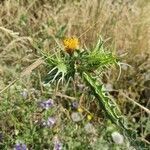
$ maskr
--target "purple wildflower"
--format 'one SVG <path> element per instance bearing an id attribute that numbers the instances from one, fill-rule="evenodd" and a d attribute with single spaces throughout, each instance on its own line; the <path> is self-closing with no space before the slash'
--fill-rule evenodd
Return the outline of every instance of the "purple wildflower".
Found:
<path id="1" fill-rule="evenodd" d="M 56 135 L 53 139 L 54 146 L 53 150 L 62 150 L 63 146 L 61 142 L 60 141 Z"/>
<path id="2" fill-rule="evenodd" d="M 55 124 L 56 120 L 55 118 L 51 117 L 50 116 L 47 120 L 43 121 L 43 126 L 51 127 Z"/>
<path id="3" fill-rule="evenodd" d="M 48 109 L 53 106 L 54 103 L 52 99 L 50 99 L 46 101 L 40 103 L 40 106 L 44 109 Z"/>
<path id="4" fill-rule="evenodd" d="M 14 148 L 14 150 L 27 150 L 27 146 L 25 144 L 21 143 L 17 143 Z"/>
<path id="5" fill-rule="evenodd" d="M 62 147 L 63 149 L 62 143 L 61 143 L 58 141 L 54 143 L 54 149 L 52 150 L 62 150 Z"/>
<path id="6" fill-rule="evenodd" d="M 75 102 L 72 102 L 72 107 L 73 109 L 77 109 L 79 105 L 77 101 L 73 101 Z"/>

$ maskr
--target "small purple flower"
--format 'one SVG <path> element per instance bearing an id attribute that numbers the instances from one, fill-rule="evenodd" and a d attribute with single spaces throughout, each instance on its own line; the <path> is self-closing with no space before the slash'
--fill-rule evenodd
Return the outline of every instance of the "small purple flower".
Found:
<path id="1" fill-rule="evenodd" d="M 73 109 L 77 109 L 79 105 L 77 101 L 72 102 L 72 105 L 71 105 Z"/>
<path id="2" fill-rule="evenodd" d="M 58 141 L 54 143 L 54 149 L 52 150 L 62 150 L 62 147 L 63 149 L 62 143 L 61 143 Z"/>
<path id="3" fill-rule="evenodd" d="M 51 127 L 55 124 L 56 120 L 54 117 L 49 117 L 47 120 L 43 121 L 43 126 Z"/>
<path id="4" fill-rule="evenodd" d="M 48 100 L 40 103 L 40 106 L 44 109 L 48 109 L 53 106 L 54 102 L 52 99 L 48 99 Z"/>
<path id="5" fill-rule="evenodd" d="M 27 150 L 27 146 L 23 143 L 17 143 L 14 148 L 14 150 Z"/>

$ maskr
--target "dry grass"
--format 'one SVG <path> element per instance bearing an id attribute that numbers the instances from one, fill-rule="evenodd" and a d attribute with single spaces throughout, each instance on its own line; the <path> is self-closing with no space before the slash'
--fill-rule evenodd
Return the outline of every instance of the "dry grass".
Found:
<path id="1" fill-rule="evenodd" d="M 74 1 L 70 0 L 65 2 L 61 0 L 53 1 L 43 0 L 39 1 L 35 0 L 31 1 L 27 0 L 22 1 L 10 0 L 5 0 L 0 2 L 0 65 L 0 75 L 2 76 L 1 80 L 1 88 L 3 88 L 3 85 L 14 76 L 18 76 L 18 73 L 22 71 L 24 67 L 26 67 L 32 63 L 38 56 L 40 49 L 50 51 L 54 44 L 54 40 L 50 37 L 56 35 L 61 26 L 65 25 L 67 26 L 66 35 L 70 36 L 74 35 L 81 36 L 80 38 L 82 45 L 92 45 L 100 34 L 106 39 L 109 39 L 108 43 L 108 47 L 115 50 L 120 54 L 126 54 L 126 62 L 132 62 L 133 58 L 135 58 L 135 55 L 140 55 L 140 59 L 144 58 L 146 53 L 150 53 L 150 2 L 147 0 L 136 0 L 134 1 L 130 0 L 126 1 L 112 0 L 105 1 L 105 0 L 92 0 L 92 4 L 90 0 L 84 0 Z M 3 80 L 3 78 L 7 77 L 7 80 Z M 134 60 L 136 64 L 137 60 Z"/>
<path id="2" fill-rule="evenodd" d="M 22 1 L 10 0 L 5 0 L 0 2 L 0 65 L 1 85 L 1 89 L 14 77 L 18 76 L 21 71 L 39 57 L 39 50 L 45 50 L 50 51 L 55 42 L 51 37 L 56 35 L 58 31 L 63 25 L 67 25 L 66 34 L 68 36 L 76 35 L 80 38 L 82 45 L 86 45 L 91 46 L 100 34 L 106 39 L 109 39 L 108 43 L 108 47 L 120 54 L 127 54 L 124 61 L 136 67 L 135 73 L 141 69 L 143 70 L 148 70 L 149 68 L 147 64 L 142 68 L 140 63 L 148 64 L 149 56 L 145 56 L 150 52 L 150 3 L 148 0 L 136 0 L 134 1 L 130 0 L 126 1 L 112 0 L 105 1 L 105 0 L 92 0 L 92 4 L 90 0 L 84 0 L 74 1 L 70 0 L 65 2 L 61 0 L 55 1 L 42 0 L 40 1 L 35 0 L 31 1 L 27 0 Z M 143 73 L 148 74 L 148 72 L 146 71 Z"/>
<path id="3" fill-rule="evenodd" d="M 61 0 L 53 1 L 43 0 L 39 1 L 35 0 L 31 1 L 27 0 L 22 1 L 10 0 L 5 0 L 0 3 L 0 68 L 1 90 L 11 80 L 19 75 L 22 70 L 36 60 L 39 55 L 40 50 L 45 50 L 50 51 L 54 45 L 55 42 L 52 37 L 55 36 L 62 26 L 66 24 L 66 35 L 69 36 L 76 35 L 80 38 L 82 45 L 91 46 L 100 34 L 106 39 L 109 39 L 107 43 L 110 48 L 120 54 L 126 54 L 123 61 L 128 63 L 134 67 L 131 77 L 138 73 L 139 79 L 134 79 L 135 83 L 143 83 L 145 79 L 138 80 L 142 77 L 141 70 L 148 76 L 148 65 L 149 61 L 150 45 L 150 2 L 147 0 L 138 0 L 134 1 L 130 0 L 126 1 L 112 0 L 105 1 L 105 0 L 92 0 L 92 4 L 90 0 L 84 0 L 74 1 L 70 0 L 66 2 Z M 123 75 L 123 83 L 126 79 L 126 89 L 130 86 L 127 79 Z M 116 80 L 116 74 L 113 80 Z M 122 78 L 119 83 L 122 83 Z M 117 85 L 118 89 L 121 86 Z"/>
<path id="4" fill-rule="evenodd" d="M 23 70 L 30 65 L 34 62 L 40 57 L 41 50 L 51 51 L 56 44 L 54 39 L 59 40 L 56 36 L 62 27 L 66 25 L 66 36 L 72 36 L 74 35 L 80 38 L 81 43 L 81 47 L 89 47 L 93 45 L 100 34 L 107 40 L 107 46 L 120 56 L 123 62 L 127 63 L 133 67 L 123 67 L 120 79 L 116 82 L 118 72 L 114 71 L 113 76 L 111 72 L 106 73 L 106 82 L 111 84 L 115 90 L 110 93 L 118 100 L 118 101 L 124 113 L 125 114 L 129 115 L 129 119 L 135 118 L 135 122 L 139 124 L 139 122 L 142 124 L 141 118 L 147 118 L 147 115 L 139 108 L 131 104 L 127 99 L 130 98 L 133 100 L 148 108 L 150 104 L 149 101 L 149 96 L 150 88 L 149 84 L 150 42 L 150 0 L 72 0 L 19 0 L 21 1 L 13 0 L 2 0 L 0 3 L 0 91 L 13 80 L 18 78 Z M 36 87 L 35 83 L 41 81 L 42 74 L 45 70 L 42 68 L 38 74 L 34 73 L 24 81 L 24 78 L 21 82 L 28 89 Z M 140 133 L 147 141 L 150 134 L 144 133 L 144 128 L 142 125 L 138 128 Z M 124 97 L 122 93 L 124 93 Z"/>

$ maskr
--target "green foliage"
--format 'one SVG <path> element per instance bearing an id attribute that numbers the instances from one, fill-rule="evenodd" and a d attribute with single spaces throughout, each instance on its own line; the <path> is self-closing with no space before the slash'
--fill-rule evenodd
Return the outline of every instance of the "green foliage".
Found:
<path id="1" fill-rule="evenodd" d="M 60 39 L 64 38 L 65 33 L 67 29 L 67 27 L 68 26 L 64 25 L 60 27 L 55 36 L 55 37 Z"/>
<path id="2" fill-rule="evenodd" d="M 63 52 L 66 51 L 62 48 L 63 49 L 59 49 L 51 56 L 47 55 L 49 54 L 44 54 L 46 65 L 47 65 L 49 70 L 50 70 L 46 79 L 47 82 L 52 82 L 56 80 L 60 82 L 61 81 L 59 80 L 64 81 L 64 79 L 68 80 L 68 78 L 73 77 L 75 77 L 74 76 L 76 72 L 81 74 L 81 76 L 83 72 L 93 72 L 97 70 L 104 71 L 104 69 L 114 64 L 117 64 L 117 60 L 116 59 L 112 54 L 111 52 L 107 50 L 106 52 L 104 49 L 104 43 L 101 38 L 100 38 L 97 43 L 95 48 L 94 48 L 90 50 L 77 50 L 72 54 L 74 55 L 69 55 L 66 53 Z"/>
<path id="3" fill-rule="evenodd" d="M 80 74 L 80 78 L 85 80 L 87 84 L 94 92 L 95 97 L 97 98 L 100 104 L 100 107 L 102 107 L 107 116 L 112 122 L 118 126 L 118 128 L 125 132 L 125 134 L 128 138 L 128 139 L 132 141 L 131 144 L 134 146 L 139 146 L 136 141 L 138 141 L 134 139 L 136 138 L 136 133 L 132 129 L 128 128 L 126 119 L 125 118 L 122 114 L 114 100 L 113 100 L 108 97 L 103 89 L 103 83 L 98 83 L 96 79 L 99 73 L 103 73 L 107 68 L 117 64 L 117 60 L 113 54 L 109 51 L 104 48 L 104 43 L 102 39 L 101 37 L 94 48 L 90 50 L 77 50 L 71 55 L 69 55 L 62 50 L 54 56 L 49 57 L 45 57 L 46 61 L 46 63 L 50 68 L 50 70 L 48 74 L 50 77 L 48 82 L 52 82 L 56 81 L 58 83 L 61 81 L 67 80 L 72 77 L 73 78 L 76 72 Z M 95 75 L 95 79 L 90 75 L 91 73 Z"/>
<path id="4" fill-rule="evenodd" d="M 96 79 L 92 77 L 88 74 L 84 72 L 83 75 L 84 78 L 90 87 L 94 92 L 94 94 L 97 98 L 98 102 L 99 100 L 100 107 L 102 107 L 105 112 L 107 116 L 113 123 L 117 125 L 118 129 L 121 129 L 123 133 L 127 136 L 129 141 L 130 141 L 131 145 L 136 147 L 137 150 L 141 150 L 140 149 L 148 146 L 147 144 L 140 140 L 136 139 L 136 132 L 132 129 L 129 128 L 127 124 L 128 124 L 126 119 L 125 116 L 122 115 L 121 112 L 118 107 L 114 100 L 107 96 L 106 97 L 106 93 L 103 89 L 103 86 L 98 83 Z"/>
<path id="5" fill-rule="evenodd" d="M 21 72 L 27 67 L 31 65 L 40 55 L 42 50 L 47 51 L 43 54 L 46 63 L 46 67 L 41 65 L 28 75 L 15 82 L 16 83 L 0 94 L 0 150 L 7 150 L 14 149 L 16 143 L 22 142 L 26 145 L 28 149 L 36 150 L 45 149 L 54 149 L 54 144 L 53 140 L 56 135 L 63 145 L 63 150 L 83 150 L 97 150 L 101 149 L 108 150 L 119 150 L 134 149 L 126 140 L 125 131 L 123 131 L 124 141 L 122 144 L 116 144 L 111 135 L 115 131 L 120 132 L 120 126 L 116 126 L 110 120 L 110 116 L 103 115 L 111 112 L 102 107 L 102 99 L 95 94 L 95 88 L 100 88 L 100 93 L 105 97 L 107 93 L 103 89 L 102 83 L 99 78 L 101 73 L 104 73 L 106 88 L 108 83 L 112 87 L 110 93 L 114 97 L 122 112 L 126 115 L 131 127 L 137 131 L 137 137 L 148 143 L 149 143 L 150 124 L 149 117 L 140 107 L 131 103 L 126 96 L 134 100 L 145 107 L 149 108 L 149 85 L 145 85 L 149 82 L 149 56 L 148 51 L 150 43 L 149 37 L 150 9 L 149 0 L 122 1 L 102 0 L 89 1 L 85 0 L 68 1 L 64 0 L 27 0 L 23 1 L 17 0 L 2 0 L 0 3 L 0 20 L 1 24 L 0 29 L 0 91 L 4 89 L 10 82 L 19 77 Z M 56 45 L 58 39 L 63 39 L 64 35 L 79 35 L 80 39 L 85 42 L 88 49 L 82 49 L 76 50 L 72 56 L 68 55 L 60 45 Z M 132 67 L 120 63 L 121 74 L 119 80 L 114 82 L 118 73 L 113 70 L 110 75 L 108 69 L 117 63 L 116 58 L 110 51 L 114 46 L 116 51 L 123 56 L 121 61 L 128 64 Z M 73 113 L 77 113 L 78 109 L 72 109 L 72 104 L 75 100 L 83 110 L 82 114 L 83 118 L 80 122 L 74 122 L 70 115 Z M 39 102 L 53 98 L 55 106 L 47 110 L 43 109 L 39 106 Z M 94 89 L 87 81 L 84 85 L 83 72 L 98 80 Z M 50 128 L 41 126 L 43 120 L 47 119 L 52 116 L 56 118 L 56 124 Z M 94 46 L 89 48 L 96 40 L 98 31 L 107 38 L 111 37 L 106 47 L 104 41 L 100 38 Z M 96 131 L 95 134 L 89 133 L 85 129 L 87 122 L 93 125 Z M 148 150 L 150 148 L 138 140 L 136 143 L 140 149 Z M 87 120 L 88 111 L 92 116 L 92 120 Z M 43 84 L 43 78 L 50 83 Z M 64 83 L 57 88 L 56 84 L 63 82 Z M 105 101 L 112 102 L 108 96 Z M 100 109 L 98 109 L 97 102 L 100 102 Z M 70 82 L 66 84 L 69 78 L 73 78 Z"/>

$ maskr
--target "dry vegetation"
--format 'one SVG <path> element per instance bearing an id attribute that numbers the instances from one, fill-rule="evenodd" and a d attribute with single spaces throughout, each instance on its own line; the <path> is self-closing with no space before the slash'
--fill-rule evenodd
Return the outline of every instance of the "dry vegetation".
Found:
<path id="1" fill-rule="evenodd" d="M 135 127 L 138 131 L 140 135 L 148 144 L 150 136 L 149 131 L 145 125 L 148 124 L 149 118 L 148 114 L 136 105 L 129 101 L 130 98 L 147 108 L 150 108 L 150 56 L 150 1 L 148 0 L 71 0 L 1 0 L 0 3 L 0 90 L 1 90 L 12 81 L 18 77 L 23 69 L 31 64 L 41 56 L 41 50 L 46 51 L 51 51 L 56 45 L 56 41 L 61 41 L 62 38 L 61 31 L 65 32 L 66 36 L 75 36 L 79 37 L 81 47 L 91 47 L 95 42 L 100 34 L 103 38 L 107 40 L 106 44 L 114 53 L 118 55 L 123 63 L 121 66 L 122 72 L 118 81 L 117 80 L 118 74 L 119 72 L 115 70 L 106 73 L 103 80 L 107 85 L 112 86 L 113 89 L 110 93 L 117 101 L 123 113 L 127 116 L 129 120 L 134 121 Z M 41 90 L 41 96 L 44 92 L 43 89 L 39 84 L 44 76 L 45 70 L 43 66 L 40 66 L 30 75 L 16 83 L 27 89 L 36 88 Z M 0 102 L 4 100 L 8 96 L 6 96 L 9 89 L 4 92 L 5 94 L 0 94 Z M 3 123 L 0 119 L 0 132 L 7 123 Z M 8 95 L 9 98 L 14 100 L 17 97 Z M 30 98 L 35 98 L 31 91 Z"/>

